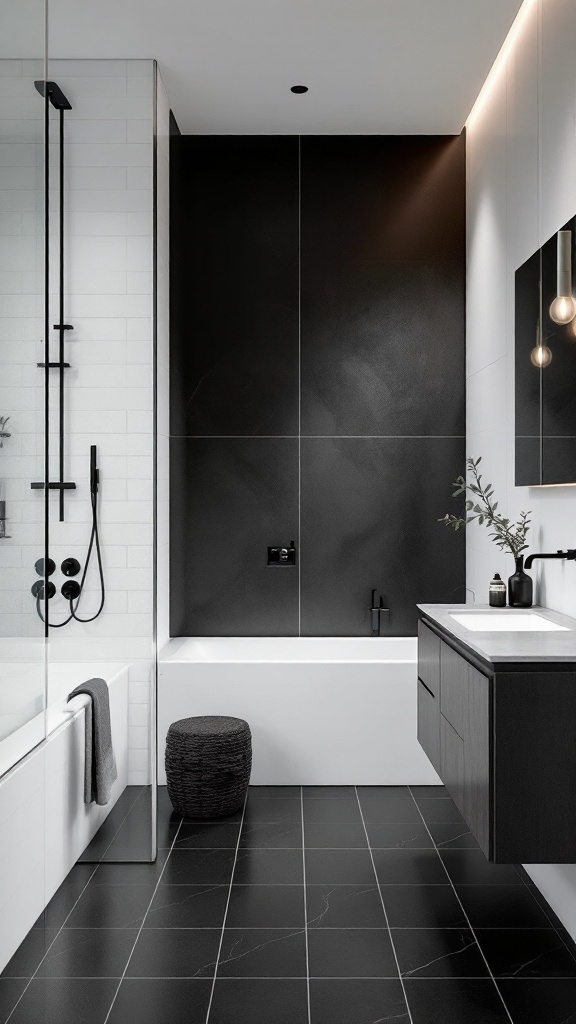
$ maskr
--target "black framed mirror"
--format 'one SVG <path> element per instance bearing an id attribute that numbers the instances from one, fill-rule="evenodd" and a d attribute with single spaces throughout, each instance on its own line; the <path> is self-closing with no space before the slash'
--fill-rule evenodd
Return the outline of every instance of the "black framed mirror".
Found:
<path id="1" fill-rule="evenodd" d="M 567 223 L 515 272 L 515 486 L 576 484 L 576 298 L 576 217 Z"/>

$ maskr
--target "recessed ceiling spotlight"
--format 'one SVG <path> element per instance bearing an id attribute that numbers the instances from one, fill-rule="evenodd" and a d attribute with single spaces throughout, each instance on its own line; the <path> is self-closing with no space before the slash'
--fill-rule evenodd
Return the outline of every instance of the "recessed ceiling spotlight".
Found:
<path id="1" fill-rule="evenodd" d="M 295 93 L 296 94 L 302 94 L 307 92 L 308 91 L 308 87 L 303 85 L 295 85 L 291 87 L 291 92 Z"/>

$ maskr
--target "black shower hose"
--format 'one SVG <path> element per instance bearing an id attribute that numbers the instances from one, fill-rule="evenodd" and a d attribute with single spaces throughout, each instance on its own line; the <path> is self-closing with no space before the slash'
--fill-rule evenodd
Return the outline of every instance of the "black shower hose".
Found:
<path id="1" fill-rule="evenodd" d="M 105 601 L 105 587 L 97 518 L 97 494 L 94 490 L 91 494 L 92 520 L 92 529 L 84 568 L 80 584 L 80 591 L 77 598 L 69 598 L 70 614 L 64 621 L 57 623 L 48 623 L 49 628 L 60 628 L 68 624 L 73 619 L 82 623 L 89 623 L 95 620 L 102 612 Z M 77 614 L 92 553 L 95 546 L 100 581 L 101 599 L 97 612 L 89 618 L 82 618 Z M 42 621 L 45 622 L 41 606 L 44 597 L 38 595 L 36 599 L 36 606 L 37 612 Z"/>

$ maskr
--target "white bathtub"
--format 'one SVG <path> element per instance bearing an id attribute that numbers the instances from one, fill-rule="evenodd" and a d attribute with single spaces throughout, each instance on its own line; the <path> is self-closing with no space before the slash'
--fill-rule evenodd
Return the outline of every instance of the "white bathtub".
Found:
<path id="1" fill-rule="evenodd" d="M 166 731 L 173 720 L 194 715 L 232 715 L 247 719 L 253 735 L 253 783 L 257 785 L 324 785 L 361 784 L 365 785 L 436 784 L 440 781 L 417 741 L 417 638 L 174 638 L 160 654 L 158 698 L 158 783 L 165 784 L 164 755 Z"/>
<path id="2" fill-rule="evenodd" d="M 128 758 L 128 666 L 114 663 L 51 663 L 49 671 L 48 687 L 49 703 L 47 711 L 36 714 L 0 742 L 0 758 L 3 745 L 32 738 L 23 736 L 22 731 L 36 726 L 41 734 L 34 749 L 21 751 L 19 761 L 0 778 L 0 968 L 4 967 L 108 814 L 127 784 Z M 109 687 L 112 731 L 118 774 L 109 805 L 84 804 L 84 711 L 88 698 L 80 695 L 68 704 L 65 699 L 74 686 L 94 676 L 105 677 Z M 13 674 L 10 662 L 0 666 L 0 678 L 26 680 L 26 672 Z M 39 666 L 35 663 L 32 677 L 37 683 Z"/>

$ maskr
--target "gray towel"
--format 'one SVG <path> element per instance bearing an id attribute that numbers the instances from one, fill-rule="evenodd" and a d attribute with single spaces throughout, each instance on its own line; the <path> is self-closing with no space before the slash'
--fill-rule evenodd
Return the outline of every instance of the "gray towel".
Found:
<path id="1" fill-rule="evenodd" d="M 94 678 L 78 686 L 69 694 L 68 701 L 79 694 L 87 694 L 91 699 L 85 711 L 85 802 L 90 803 L 95 800 L 98 805 L 106 805 L 110 797 L 112 786 L 117 778 L 117 770 L 112 743 L 108 685 L 104 679 Z"/>

